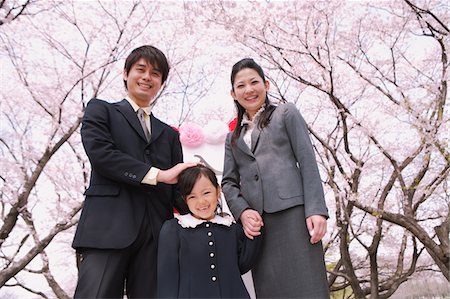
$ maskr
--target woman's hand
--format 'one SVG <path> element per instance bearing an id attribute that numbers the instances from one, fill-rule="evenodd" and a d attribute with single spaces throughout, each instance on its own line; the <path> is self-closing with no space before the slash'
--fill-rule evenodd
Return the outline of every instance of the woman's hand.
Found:
<path id="1" fill-rule="evenodd" d="M 261 228 L 264 224 L 261 216 L 257 211 L 249 209 L 242 211 L 240 218 L 244 231 L 245 234 L 248 238 L 253 240 L 255 236 L 257 236 L 261 235 Z"/>
<path id="2" fill-rule="evenodd" d="M 306 219 L 306 222 L 309 233 L 311 237 L 310 241 L 312 245 L 320 241 L 324 236 L 326 232 L 327 228 L 327 221 L 325 217 L 321 215 L 312 215 Z"/>

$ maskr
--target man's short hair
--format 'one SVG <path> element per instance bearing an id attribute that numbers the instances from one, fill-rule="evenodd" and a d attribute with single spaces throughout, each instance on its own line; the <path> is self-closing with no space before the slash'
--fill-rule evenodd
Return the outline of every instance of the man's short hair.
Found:
<path id="1" fill-rule="evenodd" d="M 164 53 L 157 48 L 153 46 L 149 45 L 144 45 L 133 50 L 126 59 L 124 69 L 128 75 L 133 65 L 142 58 L 143 58 L 154 67 L 160 70 L 162 77 L 162 83 L 166 82 L 170 68 L 168 62 Z M 127 83 L 124 79 L 124 85 L 127 90 Z"/>

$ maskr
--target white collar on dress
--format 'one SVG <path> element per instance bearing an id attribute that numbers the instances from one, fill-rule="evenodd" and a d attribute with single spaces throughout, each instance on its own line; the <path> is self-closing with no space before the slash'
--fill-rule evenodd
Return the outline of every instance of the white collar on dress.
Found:
<path id="1" fill-rule="evenodd" d="M 229 215 L 223 216 L 215 215 L 214 219 L 209 220 L 205 220 L 196 218 L 189 213 L 190 214 L 180 215 L 175 215 L 175 219 L 176 217 L 178 219 L 178 223 L 184 228 L 194 228 L 201 224 L 205 222 L 211 222 L 216 224 L 228 226 L 229 227 L 234 222 L 232 217 Z"/>

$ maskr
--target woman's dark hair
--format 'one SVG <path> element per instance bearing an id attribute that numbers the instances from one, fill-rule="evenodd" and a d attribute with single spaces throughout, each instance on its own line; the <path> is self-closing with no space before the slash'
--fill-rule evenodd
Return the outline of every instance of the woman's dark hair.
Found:
<path id="1" fill-rule="evenodd" d="M 202 176 L 208 178 L 216 189 L 219 187 L 218 181 L 216 176 L 213 170 L 203 165 L 199 164 L 198 165 L 188 168 L 184 170 L 179 174 L 178 179 L 178 188 L 184 200 L 191 192 L 195 184 L 200 178 Z"/>
<path id="2" fill-rule="evenodd" d="M 231 75 L 231 82 L 233 92 L 234 90 L 234 86 L 235 78 L 238 72 L 242 70 L 247 68 L 255 70 L 258 74 L 263 80 L 264 83 L 266 80 L 263 70 L 253 59 L 249 58 L 244 58 L 233 65 Z M 265 101 L 266 106 L 265 109 L 260 115 L 258 122 L 258 127 L 261 129 L 268 125 L 270 121 L 270 117 L 273 111 L 276 107 L 271 103 L 267 95 Z M 234 100 L 237 110 L 237 121 L 236 126 L 233 132 L 232 139 L 232 144 L 234 145 L 239 137 L 242 130 L 242 126 L 241 125 L 245 109 L 239 104 L 237 100 Z"/>
<path id="3" fill-rule="evenodd" d="M 149 45 L 144 45 L 133 50 L 126 59 L 124 69 L 128 75 L 133 65 L 137 62 L 142 58 L 143 58 L 155 68 L 159 69 L 161 73 L 162 77 L 162 83 L 166 82 L 170 68 L 168 62 L 164 53 L 157 48 L 153 46 Z M 127 83 L 124 79 L 124 85 L 127 90 Z"/>

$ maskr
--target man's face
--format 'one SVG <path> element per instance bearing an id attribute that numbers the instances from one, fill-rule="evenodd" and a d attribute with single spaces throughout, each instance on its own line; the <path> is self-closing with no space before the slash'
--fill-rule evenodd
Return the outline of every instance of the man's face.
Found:
<path id="1" fill-rule="evenodd" d="M 123 75 L 123 79 L 127 82 L 128 96 L 140 106 L 142 107 L 149 106 L 151 102 L 155 97 L 161 88 L 162 86 L 162 75 L 160 70 L 149 63 L 143 58 L 142 58 L 132 65 L 128 75 L 124 69 Z"/>

